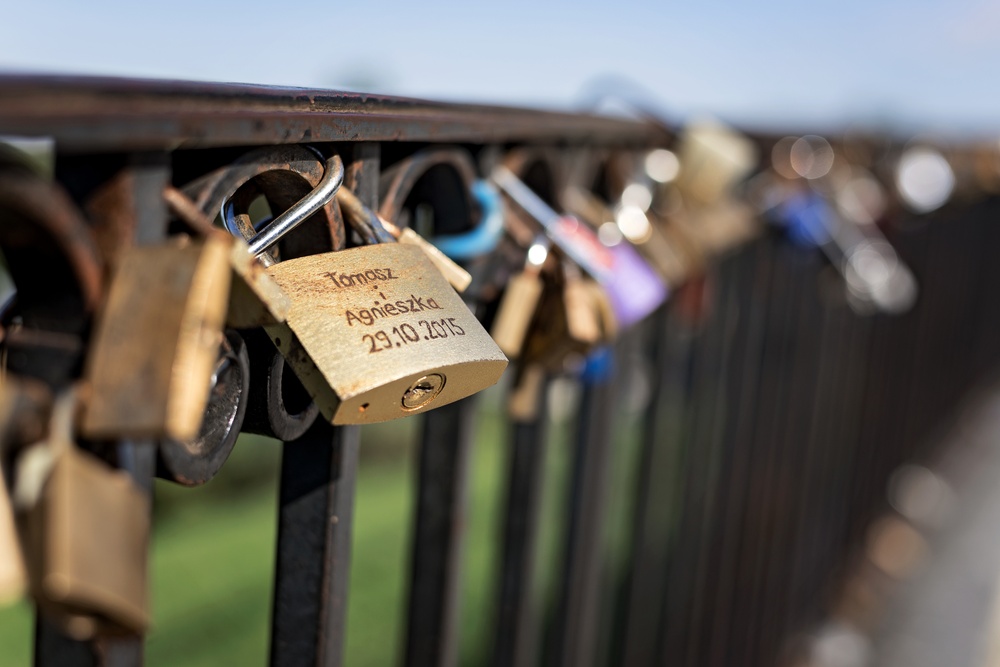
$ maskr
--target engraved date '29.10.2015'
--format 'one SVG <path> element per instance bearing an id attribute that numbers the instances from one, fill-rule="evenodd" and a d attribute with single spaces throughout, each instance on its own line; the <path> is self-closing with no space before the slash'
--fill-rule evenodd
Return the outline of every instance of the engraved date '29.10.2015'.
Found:
<path id="1" fill-rule="evenodd" d="M 364 334 L 361 339 L 370 345 L 369 353 L 376 353 L 396 347 L 417 343 L 423 340 L 431 340 L 448 338 L 450 336 L 466 336 L 465 330 L 456 322 L 456 318 L 443 318 L 438 320 L 421 320 L 417 322 L 417 328 L 406 322 L 388 331 L 380 330 L 372 334 Z"/>

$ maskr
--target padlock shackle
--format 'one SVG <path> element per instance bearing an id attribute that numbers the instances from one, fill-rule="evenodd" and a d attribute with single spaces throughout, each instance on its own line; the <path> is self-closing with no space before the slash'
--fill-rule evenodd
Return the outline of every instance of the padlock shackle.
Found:
<path id="1" fill-rule="evenodd" d="M 366 244 L 391 243 L 397 241 L 399 231 L 397 227 L 395 233 L 385 227 L 384 222 L 376 212 L 363 204 L 353 192 L 346 188 L 341 188 L 337 193 L 337 198 L 346 222 L 358 233 Z"/>
<path id="2" fill-rule="evenodd" d="M 276 243 L 286 234 L 310 217 L 333 199 L 343 183 L 344 173 L 343 162 L 339 156 L 334 155 L 326 160 L 326 167 L 323 177 L 313 190 L 286 211 L 272 221 L 249 241 L 248 249 L 254 257 L 260 256 Z"/>

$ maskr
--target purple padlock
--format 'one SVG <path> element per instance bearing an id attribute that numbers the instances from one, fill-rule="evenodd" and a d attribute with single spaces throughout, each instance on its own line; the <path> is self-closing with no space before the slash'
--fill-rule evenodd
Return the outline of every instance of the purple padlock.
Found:
<path id="1" fill-rule="evenodd" d="M 608 295 L 619 327 L 626 328 L 650 315 L 667 297 L 667 288 L 659 276 L 630 243 L 623 241 L 611 247 L 605 246 L 590 227 L 571 216 L 560 216 L 547 228 L 551 240 L 585 271 L 600 283 Z"/>
<path id="2" fill-rule="evenodd" d="M 654 310 L 666 300 L 668 293 L 665 283 L 633 246 L 625 241 L 610 248 L 614 258 L 614 268 L 606 280 L 601 283 L 607 292 L 620 327 L 626 328 L 650 315 Z"/>
<path id="3" fill-rule="evenodd" d="M 624 241 L 610 248 L 602 243 L 593 229 L 572 216 L 561 215 L 550 207 L 527 186 L 505 167 L 497 167 L 492 176 L 494 183 L 523 210 L 540 225 L 550 240 L 585 272 L 598 281 L 608 294 L 619 327 L 626 328 L 647 316 L 667 298 L 667 286 L 630 243 Z"/>

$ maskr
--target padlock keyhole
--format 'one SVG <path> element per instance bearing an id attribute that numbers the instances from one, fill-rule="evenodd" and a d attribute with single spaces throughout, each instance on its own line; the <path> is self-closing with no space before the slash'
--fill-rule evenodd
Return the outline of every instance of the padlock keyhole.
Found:
<path id="1" fill-rule="evenodd" d="M 410 386 L 404 393 L 402 399 L 402 405 L 405 410 L 415 410 L 424 407 L 439 395 L 445 384 L 445 376 L 435 373 L 420 378 L 413 382 Z"/>

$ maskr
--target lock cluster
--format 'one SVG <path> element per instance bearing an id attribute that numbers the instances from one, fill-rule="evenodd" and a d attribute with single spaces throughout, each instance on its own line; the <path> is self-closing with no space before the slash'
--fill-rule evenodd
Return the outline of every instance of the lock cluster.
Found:
<path id="1" fill-rule="evenodd" d="M 671 302 L 693 332 L 712 310 L 716 265 L 756 238 L 769 235 L 829 269 L 832 287 L 824 298 L 842 301 L 864 317 L 906 314 L 922 295 L 917 277 L 895 249 L 893 235 L 905 224 L 979 191 L 1000 190 L 1000 170 L 977 170 L 984 150 L 882 145 L 867 137 L 750 137 L 716 122 L 663 129 L 654 145 L 396 145 L 381 152 L 333 142 L 184 153 L 172 163 L 118 171 L 103 164 L 64 184 L 9 151 L 0 162 L 0 244 L 15 288 L 1 311 L 3 374 L 0 384 L 0 563 L 0 593 L 27 591 L 49 621 L 73 639 L 144 634 L 150 625 L 146 571 L 152 475 L 192 487 L 218 475 L 242 431 L 295 442 L 319 424 L 351 427 L 404 418 L 455 404 L 503 381 L 509 388 L 505 410 L 516 423 L 528 423 L 538 415 L 551 377 L 599 378 L 614 374 L 613 344 Z"/>

